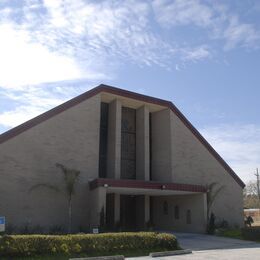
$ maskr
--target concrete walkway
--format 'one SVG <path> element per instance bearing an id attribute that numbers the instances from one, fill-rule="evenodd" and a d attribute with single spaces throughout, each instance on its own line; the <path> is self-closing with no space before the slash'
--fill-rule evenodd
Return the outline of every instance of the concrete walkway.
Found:
<path id="1" fill-rule="evenodd" d="M 202 234 L 182 233 L 173 233 L 176 235 L 181 247 L 185 249 L 190 249 L 194 251 L 208 250 L 213 249 L 224 249 L 245 248 L 259 248 L 260 250 L 260 243 L 256 243 L 254 242 L 228 238 L 216 236 Z"/>
<path id="2" fill-rule="evenodd" d="M 260 260 L 260 243 L 253 242 L 214 236 L 205 235 L 201 234 L 179 233 L 174 233 L 177 237 L 181 247 L 185 249 L 189 249 L 193 250 L 193 254 L 182 255 L 178 256 L 164 257 L 152 258 L 148 257 L 128 258 L 132 260 L 136 259 L 140 260 L 145 259 L 158 259 L 166 260 L 183 259 L 200 260 L 204 259 L 233 260 L 231 259 Z"/>

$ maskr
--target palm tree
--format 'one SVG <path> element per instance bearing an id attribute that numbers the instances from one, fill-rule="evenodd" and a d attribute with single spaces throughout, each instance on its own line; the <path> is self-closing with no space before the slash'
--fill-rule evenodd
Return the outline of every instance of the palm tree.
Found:
<path id="1" fill-rule="evenodd" d="M 73 169 L 68 168 L 62 164 L 58 163 L 56 163 L 56 167 L 60 169 L 63 174 L 65 186 L 64 192 L 67 197 L 68 203 L 68 233 L 71 233 L 72 219 L 72 198 L 75 193 L 75 187 L 79 177 L 80 173 L 80 171 Z M 39 183 L 41 184 L 37 184 L 32 187 L 31 187 L 30 191 L 32 191 L 40 187 L 45 187 L 53 190 L 57 192 L 61 191 L 59 187 L 55 185 L 44 183 Z"/>
<path id="2" fill-rule="evenodd" d="M 207 186 L 207 222 L 209 223 L 210 214 L 211 210 L 211 208 L 216 198 L 219 194 L 225 187 L 226 186 L 222 185 L 221 186 L 217 188 L 218 183 L 214 182 L 208 185 Z"/>

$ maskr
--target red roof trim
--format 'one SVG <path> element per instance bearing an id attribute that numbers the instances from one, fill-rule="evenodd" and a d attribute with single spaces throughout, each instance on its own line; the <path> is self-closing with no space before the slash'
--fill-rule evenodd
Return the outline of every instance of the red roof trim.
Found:
<path id="1" fill-rule="evenodd" d="M 178 117 L 190 130 L 195 136 L 205 147 L 227 171 L 236 181 L 243 189 L 246 186 L 243 182 L 223 159 L 206 140 L 198 131 L 189 121 L 178 109 L 172 102 L 148 96 L 117 88 L 101 84 L 97 87 L 90 90 L 60 105 L 30 120 L 0 135 L 0 144 L 5 142 L 10 139 L 31 128 L 66 110 L 82 102 L 87 99 L 96 95 L 102 92 L 104 92 L 129 98 L 149 103 L 151 103 L 170 108 Z"/>
<path id="2" fill-rule="evenodd" d="M 147 189 L 168 190 L 182 191 L 197 192 L 201 192 L 205 193 L 206 192 L 206 188 L 204 186 L 198 185 L 185 184 L 175 183 L 165 183 L 150 181 L 133 180 L 119 179 L 109 179 L 99 178 L 94 180 L 89 183 L 90 187 L 91 190 L 96 189 L 95 188 L 104 186 L 106 184 L 110 187 L 128 188 Z"/>

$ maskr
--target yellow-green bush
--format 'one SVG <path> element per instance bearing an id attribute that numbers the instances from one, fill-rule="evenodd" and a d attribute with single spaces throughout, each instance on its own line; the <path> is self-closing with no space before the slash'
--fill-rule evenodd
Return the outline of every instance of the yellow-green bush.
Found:
<path id="1" fill-rule="evenodd" d="M 117 233 L 95 234 L 62 235 L 7 235 L 0 237 L 0 256 L 25 256 L 44 255 L 67 254 L 75 255 L 75 254 L 104 255 L 111 253 L 140 250 L 172 250 L 179 249 L 175 235 L 150 232 L 142 232 L 134 233 L 128 232 L 130 233 Z"/>

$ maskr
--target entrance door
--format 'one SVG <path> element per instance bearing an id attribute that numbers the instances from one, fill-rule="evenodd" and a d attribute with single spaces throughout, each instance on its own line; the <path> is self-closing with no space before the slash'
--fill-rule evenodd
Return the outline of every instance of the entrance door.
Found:
<path id="1" fill-rule="evenodd" d="M 127 195 L 121 195 L 120 198 L 120 220 L 123 230 L 128 231 L 135 231 L 136 229 L 136 198 L 135 196 Z"/>

